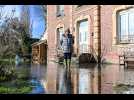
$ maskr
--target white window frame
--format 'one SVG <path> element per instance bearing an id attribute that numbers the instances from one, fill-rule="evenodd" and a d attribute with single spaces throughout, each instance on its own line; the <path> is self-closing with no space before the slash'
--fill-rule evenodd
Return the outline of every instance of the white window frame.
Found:
<path id="1" fill-rule="evenodd" d="M 118 14 L 118 18 L 117 16 L 118 20 L 118 23 L 117 21 L 118 25 L 118 29 L 117 27 L 118 33 L 118 39 L 119 41 L 117 42 L 122 43 L 134 43 L 134 38 L 133 40 L 134 34 L 133 32 L 133 34 L 129 32 L 130 31 L 129 28 L 130 30 L 129 26 L 129 22 L 132 22 L 130 21 L 129 20 L 130 15 L 129 17 L 129 15 L 133 13 L 134 15 L 134 8 L 130 8 L 132 9 L 126 9 L 128 10 L 120 11 Z M 125 33 L 126 35 L 125 37 L 124 35 L 124 40 L 121 39 L 122 35 L 121 37 L 121 16 L 124 15 L 125 15 L 127 20 L 126 19 L 127 24 L 126 25 L 125 23 L 126 27 L 125 29 L 128 31 Z"/>

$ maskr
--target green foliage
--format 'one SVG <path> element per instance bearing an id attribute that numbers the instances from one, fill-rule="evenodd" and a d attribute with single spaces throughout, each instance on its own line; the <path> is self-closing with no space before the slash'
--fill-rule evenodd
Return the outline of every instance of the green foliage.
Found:
<path id="1" fill-rule="evenodd" d="M 8 58 L 2 59 L 1 57 L 0 62 L 0 82 L 11 80 L 13 76 L 14 78 L 15 75 L 15 59 L 10 58 L 6 59 Z"/>
<path id="2" fill-rule="evenodd" d="M 25 29 L 26 28 L 22 29 L 21 35 L 22 41 L 21 50 L 22 48 L 22 53 L 25 54 L 29 54 L 30 49 L 29 51 L 31 45 L 30 44 L 30 39 L 27 34 L 25 30 Z"/>
<path id="3" fill-rule="evenodd" d="M 13 79 L 11 78 L 15 76 L 15 70 L 14 66 L 4 65 L 0 65 L 0 82 L 5 81 L 6 81 Z"/>
<path id="4" fill-rule="evenodd" d="M 33 92 L 32 91 L 32 87 L 33 89 L 32 84 L 33 83 L 29 82 L 30 77 L 28 76 L 30 76 L 29 73 L 29 69 L 22 67 L 13 71 L 16 71 L 14 73 L 14 77 L 13 75 L 11 80 L 3 81 L 5 82 L 0 82 L 0 93 L 5 94 L 5 93 L 8 94 L 6 93 L 11 94 L 25 94 Z"/>
<path id="5" fill-rule="evenodd" d="M 23 86 L 19 88 L 17 87 L 10 87 L 0 86 L 0 93 L 3 94 L 26 94 L 31 92 L 32 91 L 32 87 L 28 86 Z"/>
<path id="6" fill-rule="evenodd" d="M 15 59 L 13 59 L 11 58 L 12 59 L 7 58 L 9 59 L 5 58 L 2 58 L 4 59 L 0 58 L 0 65 L 12 65 L 10 64 L 15 65 Z"/>

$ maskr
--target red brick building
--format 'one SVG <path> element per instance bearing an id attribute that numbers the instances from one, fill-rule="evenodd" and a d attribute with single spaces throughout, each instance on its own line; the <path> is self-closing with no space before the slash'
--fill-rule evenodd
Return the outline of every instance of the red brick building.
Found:
<path id="1" fill-rule="evenodd" d="M 118 58 L 120 53 L 130 46 L 131 48 L 132 46 L 134 41 L 133 37 L 134 33 L 134 14 L 133 5 L 82 5 L 47 5 L 47 26 L 48 46 L 48 56 L 49 60 L 54 59 L 56 59 L 57 55 L 57 49 L 59 46 L 59 42 L 61 34 L 66 30 L 64 29 L 70 28 L 72 34 L 74 35 L 75 39 L 74 49 L 74 53 L 78 56 L 83 53 L 91 53 L 95 56 L 99 54 L 104 59 L 101 59 L 105 62 L 107 62 L 118 63 L 119 58 Z M 101 53 L 98 52 L 100 51 Z"/>

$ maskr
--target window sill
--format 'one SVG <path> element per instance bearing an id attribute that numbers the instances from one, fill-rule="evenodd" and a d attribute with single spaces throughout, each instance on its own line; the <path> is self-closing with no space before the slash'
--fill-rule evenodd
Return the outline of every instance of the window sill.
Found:
<path id="1" fill-rule="evenodd" d="M 57 12 L 56 17 L 64 17 L 66 15 L 63 13 L 58 13 Z"/>
<path id="2" fill-rule="evenodd" d="M 117 43 L 115 44 L 112 45 L 129 45 L 134 44 L 134 43 Z"/>
<path id="3" fill-rule="evenodd" d="M 65 17 L 65 14 L 63 15 L 56 16 L 57 19 L 60 19 Z"/>

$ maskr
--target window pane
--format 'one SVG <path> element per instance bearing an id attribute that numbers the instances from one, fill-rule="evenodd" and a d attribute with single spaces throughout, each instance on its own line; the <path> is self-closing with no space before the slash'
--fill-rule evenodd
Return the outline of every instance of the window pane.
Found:
<path id="1" fill-rule="evenodd" d="M 128 34 L 128 16 L 126 12 L 125 14 L 121 14 L 120 17 L 120 32 L 121 40 L 127 40 Z"/>
<path id="2" fill-rule="evenodd" d="M 82 5 L 77 5 L 77 7 L 80 7 L 84 5 Z"/>
<path id="3" fill-rule="evenodd" d="M 57 5 L 57 18 L 59 16 L 63 16 L 64 14 L 64 5 Z"/>
<path id="4" fill-rule="evenodd" d="M 58 47 L 60 47 L 60 42 L 62 38 L 63 31 L 63 27 L 59 28 L 57 30 L 58 34 L 57 32 L 57 37 Z"/>
<path id="5" fill-rule="evenodd" d="M 81 40 L 82 42 L 86 42 L 88 38 L 87 36 L 88 28 L 88 21 L 84 21 L 80 22 L 79 32 L 80 30 L 81 33 Z"/>
<path id="6" fill-rule="evenodd" d="M 57 13 L 58 13 L 60 8 L 58 4 L 57 7 Z"/>
<path id="7" fill-rule="evenodd" d="M 63 32 L 63 28 L 59 28 L 59 30 L 60 40 L 61 40 Z"/>
<path id="8" fill-rule="evenodd" d="M 64 9 L 64 5 L 60 5 L 60 11 L 63 11 Z"/>
<path id="9" fill-rule="evenodd" d="M 132 13 L 129 13 L 129 33 L 130 35 L 134 35 L 134 13 L 130 12 Z"/>
<path id="10" fill-rule="evenodd" d="M 133 39 L 134 41 L 134 9 L 130 9 L 122 11 L 119 13 L 118 25 L 119 27 L 118 26 L 119 34 L 120 41 L 126 43 L 124 42 L 129 42 L 130 43 L 134 42 Z"/>
<path id="11" fill-rule="evenodd" d="M 85 32 L 85 43 L 87 40 L 87 32 Z"/>

